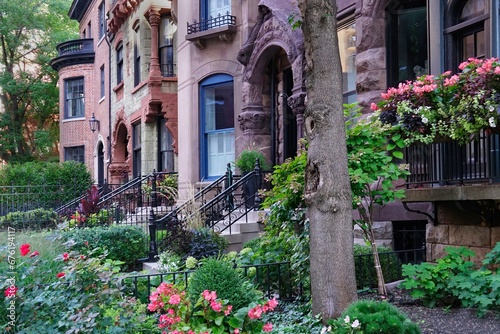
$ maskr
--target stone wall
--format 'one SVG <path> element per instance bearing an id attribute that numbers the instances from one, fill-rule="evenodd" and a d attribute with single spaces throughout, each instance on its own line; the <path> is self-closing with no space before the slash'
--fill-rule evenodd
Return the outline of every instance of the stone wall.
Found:
<path id="1" fill-rule="evenodd" d="M 468 248 L 476 253 L 476 257 L 471 259 L 474 262 L 479 264 L 483 260 L 485 255 L 500 241 L 500 223 L 496 222 L 492 225 L 485 223 L 478 215 L 471 212 L 465 212 L 461 210 L 452 202 L 444 202 L 437 205 L 437 214 L 439 218 L 439 223 L 435 225 L 428 224 L 426 237 L 427 243 L 427 261 L 433 261 L 442 257 L 445 255 L 444 248 L 448 246 L 458 247 L 463 246 Z"/>

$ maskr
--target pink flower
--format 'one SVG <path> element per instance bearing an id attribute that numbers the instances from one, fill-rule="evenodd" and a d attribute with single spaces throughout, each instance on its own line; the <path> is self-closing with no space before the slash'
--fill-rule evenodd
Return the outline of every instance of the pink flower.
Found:
<path id="1" fill-rule="evenodd" d="M 266 304 L 272 312 L 275 309 L 278 304 L 278 301 L 274 298 L 272 299 L 270 299 Z"/>
<path id="2" fill-rule="evenodd" d="M 63 261 L 65 262 L 69 260 L 69 254 L 67 253 L 65 253 L 61 256 L 63 257 Z"/>
<path id="3" fill-rule="evenodd" d="M 211 291 L 211 292 L 208 290 L 204 290 L 206 291 L 203 291 L 202 295 L 205 300 L 210 301 L 217 299 L 217 296 L 215 291 Z"/>
<path id="4" fill-rule="evenodd" d="M 30 251 L 30 246 L 31 248 L 30 244 L 22 244 L 20 247 L 20 252 L 21 256 L 26 256 Z"/>
<path id="5" fill-rule="evenodd" d="M 181 299 L 180 295 L 176 294 L 174 294 L 170 296 L 168 303 L 174 305 L 179 304 L 181 300 Z"/>
<path id="6" fill-rule="evenodd" d="M 259 305 L 258 305 L 255 307 L 248 311 L 248 316 L 252 319 L 259 319 L 261 317 L 262 313 L 262 307 Z"/>
<path id="7" fill-rule="evenodd" d="M 232 305 L 228 305 L 225 311 L 224 312 L 224 313 L 226 316 L 230 314 L 232 310 Z"/>
<path id="8" fill-rule="evenodd" d="M 273 328 L 272 324 L 270 323 L 266 323 L 263 327 L 263 331 L 266 332 L 271 332 Z"/>
<path id="9" fill-rule="evenodd" d="M 65 273 L 63 272 L 58 273 L 56 276 L 58 277 L 56 278 L 61 278 L 65 277 Z"/>
<path id="10" fill-rule="evenodd" d="M 216 312 L 220 312 L 222 307 L 221 303 L 219 302 L 214 301 L 216 300 L 212 300 L 210 303 L 211 308 Z"/>
<path id="11" fill-rule="evenodd" d="M 18 288 L 16 286 L 12 285 L 11 286 L 6 289 L 5 288 L 4 294 L 6 298 L 10 298 L 15 297 L 18 290 Z"/>
<path id="12" fill-rule="evenodd" d="M 239 334 L 240 332 L 240 330 L 236 328 L 237 329 L 234 329 L 233 333 L 235 334 Z"/>
<path id="13" fill-rule="evenodd" d="M 39 255 L 39 252 L 37 251 L 35 251 L 31 253 L 29 257 L 31 257 L 29 258 L 35 257 Z"/>
<path id="14" fill-rule="evenodd" d="M 370 106 L 370 108 L 373 112 L 374 111 L 378 110 L 378 106 L 374 103 L 372 102 Z"/>

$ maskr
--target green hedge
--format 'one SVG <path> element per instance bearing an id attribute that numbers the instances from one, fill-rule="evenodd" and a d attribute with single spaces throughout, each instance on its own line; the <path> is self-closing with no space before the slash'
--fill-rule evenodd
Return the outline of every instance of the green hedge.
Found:
<path id="1" fill-rule="evenodd" d="M 137 264 L 138 259 L 146 257 L 148 251 L 147 236 L 141 229 L 134 226 L 120 225 L 112 225 L 108 227 L 101 226 L 88 228 L 76 229 L 68 231 L 62 233 L 63 241 L 69 241 L 70 249 L 85 254 L 96 248 L 100 249 L 93 254 L 102 254 L 106 250 L 108 254 L 107 258 L 124 262 L 125 269 L 133 269 Z"/>
<path id="2" fill-rule="evenodd" d="M 51 228 L 57 228 L 57 220 L 59 216 L 56 212 L 52 210 L 38 209 L 22 212 L 21 211 L 11 212 L 4 216 L 0 216 L 0 230 L 5 230 L 9 227 L 14 228 L 17 230 L 26 229 L 31 229 L 35 230 Z"/>

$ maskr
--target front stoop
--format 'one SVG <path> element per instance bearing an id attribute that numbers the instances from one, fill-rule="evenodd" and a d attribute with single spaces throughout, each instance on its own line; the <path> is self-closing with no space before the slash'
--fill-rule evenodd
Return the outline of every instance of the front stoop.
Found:
<path id="1" fill-rule="evenodd" d="M 225 237 L 229 242 L 227 250 L 228 252 L 233 251 L 240 251 L 245 243 L 258 237 L 263 232 L 262 227 L 263 227 L 262 223 L 266 215 L 268 214 L 267 211 L 252 211 L 248 213 L 246 221 L 244 218 L 234 224 L 231 229 L 232 234 L 227 234 L 223 232 L 221 235 Z M 147 270 L 151 273 L 157 273 L 157 263 L 147 262 L 143 264 L 143 270 Z"/>

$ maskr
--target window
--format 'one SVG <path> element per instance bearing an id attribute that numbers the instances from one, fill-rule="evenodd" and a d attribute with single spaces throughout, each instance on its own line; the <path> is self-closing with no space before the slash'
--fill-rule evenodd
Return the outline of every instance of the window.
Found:
<path id="1" fill-rule="evenodd" d="M 137 86 L 141 81 L 141 72 L 140 74 L 141 69 L 140 64 L 141 66 L 140 51 L 140 33 L 139 26 L 137 26 L 135 30 L 134 49 L 134 86 Z"/>
<path id="2" fill-rule="evenodd" d="M 106 21 L 105 16 L 104 1 L 98 8 L 99 35 L 99 39 L 103 38 L 105 34 L 106 30 Z"/>
<path id="3" fill-rule="evenodd" d="M 79 162 L 84 163 L 84 146 L 76 146 L 74 147 L 66 147 L 64 153 L 64 157 L 65 161 L 75 161 Z"/>
<path id="4" fill-rule="evenodd" d="M 104 98 L 105 96 L 105 73 L 104 64 L 100 69 L 100 98 Z"/>
<path id="5" fill-rule="evenodd" d="M 64 110 L 66 119 L 71 118 L 83 117 L 85 108 L 84 107 L 84 81 L 83 76 L 82 78 L 70 79 L 65 80 L 65 106 Z"/>
<path id="6" fill-rule="evenodd" d="M 87 29 L 87 33 L 86 37 L 88 38 L 92 38 L 91 22 L 90 20 L 88 23 Z"/>
<path id="7" fill-rule="evenodd" d="M 352 103 L 356 102 L 356 68 L 355 64 L 356 54 L 356 27 L 354 22 L 351 21 L 346 24 L 339 25 L 338 35 L 340 56 L 341 60 L 343 80 L 343 89 L 344 103 Z"/>
<path id="8" fill-rule="evenodd" d="M 172 77 L 176 75 L 175 70 L 175 62 L 174 58 L 176 53 L 174 52 L 174 48 L 177 28 L 170 16 L 164 16 L 161 18 L 160 29 L 159 49 L 160 59 L 160 64 L 161 68 L 162 76 L 167 77 Z"/>
<path id="9" fill-rule="evenodd" d="M 121 83 L 123 80 L 123 45 L 121 42 L 116 51 L 116 59 L 117 65 L 116 69 L 117 71 L 116 75 L 117 81 L 117 85 Z"/>
<path id="10" fill-rule="evenodd" d="M 469 58 L 484 58 L 488 57 L 489 49 L 489 13 L 488 9 L 489 5 L 489 0 L 470 0 L 466 1 L 456 1 L 448 8 L 445 22 L 446 54 L 445 60 L 447 68 L 458 72 L 458 65 Z M 448 16 L 453 15 L 453 17 Z"/>
<path id="11" fill-rule="evenodd" d="M 137 123 L 133 125 L 133 138 L 132 142 L 133 150 L 133 177 L 140 177 L 141 175 L 141 123 Z"/>
<path id="12" fill-rule="evenodd" d="M 202 17 L 204 20 L 208 20 L 212 18 L 215 18 L 219 16 L 230 15 L 231 13 L 231 0 L 205 0 L 201 2 L 202 8 Z"/>
<path id="13" fill-rule="evenodd" d="M 162 117 L 158 121 L 159 131 L 159 155 L 160 153 L 158 170 L 166 172 L 175 172 L 174 161 L 174 153 L 172 145 L 173 143 L 173 138 L 170 132 L 166 126 L 166 119 Z"/>
<path id="14" fill-rule="evenodd" d="M 234 161 L 234 101 L 233 80 L 231 76 L 219 74 L 211 77 L 203 81 L 200 85 L 200 99 L 201 149 L 201 175 L 203 179 L 213 179 L 225 173 L 227 164 Z"/>
<path id="15" fill-rule="evenodd" d="M 395 0 L 390 4 L 386 13 L 387 23 L 387 49 L 388 53 L 387 60 L 388 82 L 388 86 L 396 86 L 401 82 L 409 80 L 413 80 L 417 77 L 428 73 L 427 44 L 427 25 L 426 4 L 426 0 Z"/>

